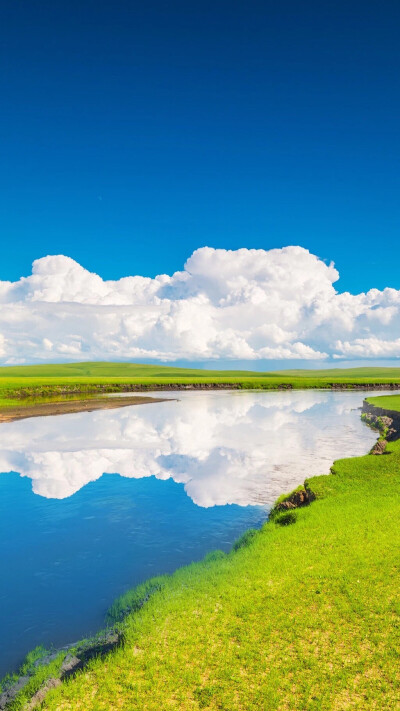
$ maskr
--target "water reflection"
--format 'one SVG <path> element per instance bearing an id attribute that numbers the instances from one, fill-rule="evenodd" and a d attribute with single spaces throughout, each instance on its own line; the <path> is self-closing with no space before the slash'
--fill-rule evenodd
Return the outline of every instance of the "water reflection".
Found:
<path id="1" fill-rule="evenodd" d="M 111 410 L 29 419 L 1 425 L 0 430 L 0 472 L 14 471 L 32 479 L 33 492 L 43 497 L 61 499 L 71 496 L 89 482 L 97 480 L 105 473 L 116 473 L 122 476 L 136 479 L 151 476 L 184 484 L 185 491 L 195 504 L 202 507 L 230 504 L 247 505 L 271 504 L 279 494 L 297 485 L 307 476 L 328 472 L 334 458 L 364 454 L 376 439 L 373 432 L 362 424 L 358 407 L 362 404 L 363 394 L 359 392 L 341 393 L 317 391 L 256 393 L 234 392 L 190 392 L 168 393 L 168 397 L 180 399 L 161 403 Z"/>

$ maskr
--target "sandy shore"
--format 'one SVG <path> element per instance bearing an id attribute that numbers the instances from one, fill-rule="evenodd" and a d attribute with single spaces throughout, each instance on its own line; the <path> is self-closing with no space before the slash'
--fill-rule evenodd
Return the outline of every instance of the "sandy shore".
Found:
<path id="1" fill-rule="evenodd" d="M 81 412 L 90 412 L 96 410 L 112 409 L 134 405 L 147 404 L 166 401 L 168 398 L 157 398 L 137 395 L 129 397 L 104 397 L 65 401 L 38 403 L 30 405 L 21 405 L 5 408 L 0 408 L 0 423 L 10 422 L 25 418 L 67 414 Z"/>

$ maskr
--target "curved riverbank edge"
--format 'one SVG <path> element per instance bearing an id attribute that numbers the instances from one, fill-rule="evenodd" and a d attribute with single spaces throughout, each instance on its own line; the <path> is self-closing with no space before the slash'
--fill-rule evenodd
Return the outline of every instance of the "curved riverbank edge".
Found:
<path id="1" fill-rule="evenodd" d="M 392 430 L 387 437 L 388 441 L 394 441 L 400 437 L 400 411 L 398 411 L 380 407 L 368 402 L 368 400 L 364 400 L 362 407 L 362 415 L 368 415 L 371 421 L 376 423 L 376 428 L 380 430 L 389 426 Z M 381 418 L 385 418 L 383 422 Z"/>
<path id="2" fill-rule="evenodd" d="M 172 576 L 166 575 L 146 581 L 118 599 L 109 612 L 110 627 L 100 633 L 94 638 L 50 652 L 36 650 L 28 656 L 18 675 L 11 676 L 3 682 L 3 692 L 0 696 L 0 709 L 34 709 L 40 705 L 49 691 L 53 689 L 82 669 L 95 657 L 105 656 L 124 643 L 124 621 L 128 616 L 140 610 L 149 601 L 153 594 L 160 591 Z M 296 509 L 307 506 L 320 497 L 318 491 L 315 492 L 307 479 L 305 483 L 289 494 L 280 496 L 269 515 L 269 523 L 284 527 L 296 522 Z M 387 441 L 396 441 L 400 436 L 400 412 L 380 408 L 365 401 L 362 407 L 362 414 L 372 419 L 369 423 L 386 435 Z M 250 545 L 253 539 L 257 537 L 259 531 L 250 529 L 235 543 L 229 556 Z M 224 553 L 216 551 L 209 554 L 199 565 L 217 562 L 219 558 L 226 558 Z M 387 425 L 390 418 L 391 433 L 387 435 Z M 323 477 L 314 477 L 314 481 Z"/>
<path id="3" fill-rule="evenodd" d="M 371 450 L 369 454 L 380 455 L 386 453 L 386 449 L 389 442 L 393 442 L 400 438 L 400 411 L 379 407 L 369 402 L 365 399 L 362 406 L 362 412 L 361 417 L 365 423 L 380 433 L 380 437 Z"/>
<path id="4" fill-rule="evenodd" d="M 136 395 L 131 397 L 119 397 L 88 398 L 77 400 L 61 401 L 36 403 L 31 405 L 27 404 L 20 406 L 4 408 L 0 408 L 0 423 L 4 423 L 27 418 L 71 414 L 81 412 L 91 412 L 95 410 L 107 410 L 130 406 L 163 402 L 167 401 L 167 398 L 158 398 L 146 396 L 140 396 Z"/>

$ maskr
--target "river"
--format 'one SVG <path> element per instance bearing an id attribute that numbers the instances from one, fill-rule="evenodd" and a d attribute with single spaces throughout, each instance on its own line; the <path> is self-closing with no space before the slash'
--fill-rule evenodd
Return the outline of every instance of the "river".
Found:
<path id="1" fill-rule="evenodd" d="M 28 651 L 38 644 L 60 646 L 97 631 L 103 625 L 105 612 L 116 597 L 145 578 L 175 570 L 179 566 L 197 560 L 212 549 L 229 550 L 234 540 L 248 528 L 262 526 L 275 499 L 304 481 L 307 476 L 327 474 L 334 459 L 367 453 L 377 435 L 361 422 L 359 409 L 366 394 L 359 392 L 306 391 L 282 392 L 220 391 L 167 392 L 168 401 L 112 410 L 27 419 L 0 425 L 0 635 L 0 676 L 16 668 Z"/>

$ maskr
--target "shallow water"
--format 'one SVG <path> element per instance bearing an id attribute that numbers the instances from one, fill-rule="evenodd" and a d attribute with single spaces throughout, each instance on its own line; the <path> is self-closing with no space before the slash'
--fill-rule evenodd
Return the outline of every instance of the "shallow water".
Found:
<path id="1" fill-rule="evenodd" d="M 96 631 L 103 624 L 105 612 L 117 595 L 150 576 L 172 571 L 216 548 L 227 551 L 238 536 L 250 526 L 261 526 L 274 499 L 303 482 L 304 477 L 328 472 L 334 458 L 364 454 L 371 447 L 377 436 L 361 422 L 359 409 L 366 394 L 359 392 L 296 391 L 292 392 L 200 391 L 165 394 L 171 401 L 112 410 L 29 419 L 0 425 L 0 490 L 0 675 L 15 668 L 30 649 L 39 644 L 60 646 Z"/>

